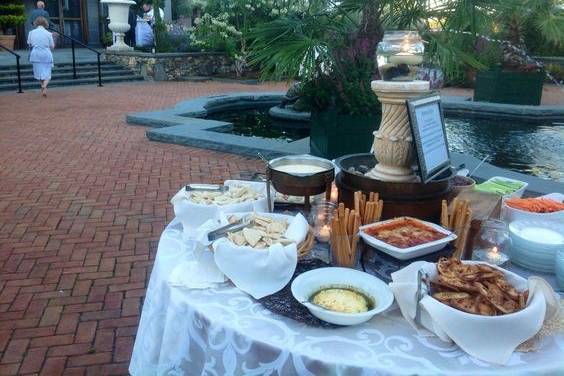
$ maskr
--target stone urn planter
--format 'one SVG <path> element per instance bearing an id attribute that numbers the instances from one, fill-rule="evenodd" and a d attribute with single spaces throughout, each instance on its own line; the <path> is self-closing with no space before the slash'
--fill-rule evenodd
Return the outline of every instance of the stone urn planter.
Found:
<path id="1" fill-rule="evenodd" d="M 6 35 L 0 34 L 0 45 L 1 45 L 11 50 L 15 49 L 14 48 L 15 40 L 15 35 Z M 0 49 L 0 53 L 1 52 L 4 50 Z"/>
<path id="2" fill-rule="evenodd" d="M 529 105 L 540 105 L 541 101 L 543 84 L 545 76 L 544 72 L 527 72 L 505 71 L 500 68 L 479 72 L 476 75 L 474 95 L 474 101 L 480 101 L 510 104 Z"/>
<path id="3" fill-rule="evenodd" d="M 108 4 L 108 19 L 110 20 L 109 27 L 113 34 L 113 44 L 106 49 L 113 51 L 122 51 L 133 50 L 133 48 L 124 43 L 124 39 L 125 33 L 131 28 L 128 22 L 129 10 L 130 5 L 136 4 L 135 1 L 129 0 L 101 0 L 101 4 Z"/>

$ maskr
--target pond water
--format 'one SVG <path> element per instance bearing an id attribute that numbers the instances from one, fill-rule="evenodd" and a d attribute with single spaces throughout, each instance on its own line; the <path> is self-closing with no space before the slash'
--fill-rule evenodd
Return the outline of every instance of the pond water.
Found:
<path id="1" fill-rule="evenodd" d="M 281 121 L 276 120 L 268 115 L 268 108 L 264 109 L 256 109 L 233 111 L 226 111 L 208 115 L 206 119 L 218 120 L 232 123 L 232 126 L 221 127 L 215 128 L 210 130 L 222 133 L 226 133 L 240 135 L 282 140 L 289 142 L 295 141 L 309 136 L 309 126 L 303 122 Z"/>
<path id="2" fill-rule="evenodd" d="M 499 167 L 556 181 L 564 182 L 564 123 L 540 122 L 522 122 L 510 120 L 489 120 L 466 118 L 445 118 L 446 127 L 450 150 L 471 155 L 479 159 L 489 155 L 488 162 Z M 283 140 L 290 142 L 309 136 L 309 131 L 303 127 L 304 123 L 298 122 L 284 122 L 276 121 L 268 115 L 268 109 L 256 109 L 241 111 L 229 111 L 213 114 L 206 118 L 234 123 L 233 126 L 214 128 L 218 132 Z"/>
<path id="3" fill-rule="evenodd" d="M 465 153 L 481 159 L 489 154 L 488 163 L 515 171 L 557 181 L 564 182 L 564 123 L 540 122 L 528 122 L 474 119 L 446 118 L 445 120 L 450 150 Z"/>

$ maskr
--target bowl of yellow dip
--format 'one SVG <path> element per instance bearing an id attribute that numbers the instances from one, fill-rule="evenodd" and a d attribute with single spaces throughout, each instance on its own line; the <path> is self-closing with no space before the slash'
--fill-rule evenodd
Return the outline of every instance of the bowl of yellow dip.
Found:
<path id="1" fill-rule="evenodd" d="M 309 310 L 311 314 L 324 321 L 339 325 L 356 325 L 367 321 L 390 307 L 394 300 L 393 295 L 387 284 L 373 275 L 349 268 L 329 267 L 312 270 L 302 274 L 295 278 L 291 286 L 291 290 L 294 297 Z"/>

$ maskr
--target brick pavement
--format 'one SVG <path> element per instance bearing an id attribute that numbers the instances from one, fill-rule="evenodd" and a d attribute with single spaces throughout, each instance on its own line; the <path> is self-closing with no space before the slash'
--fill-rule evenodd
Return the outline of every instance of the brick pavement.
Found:
<path id="1" fill-rule="evenodd" d="M 267 84 L 257 86 L 211 83 L 144 83 L 137 84 L 50 90 L 48 99 L 40 98 L 37 92 L 0 95 L 0 374 L 83 375 L 126 374 L 145 292 L 159 235 L 173 214 L 168 201 L 181 185 L 190 181 L 220 182 L 256 171 L 260 163 L 248 158 L 200 149 L 149 142 L 145 136 L 145 128 L 125 125 L 124 114 L 128 112 L 162 108 L 189 97 L 239 90 L 246 91 L 283 89 L 285 85 Z"/>

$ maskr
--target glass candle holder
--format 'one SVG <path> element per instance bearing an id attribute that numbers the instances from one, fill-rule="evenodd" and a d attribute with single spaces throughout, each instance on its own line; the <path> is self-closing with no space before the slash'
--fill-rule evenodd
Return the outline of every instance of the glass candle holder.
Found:
<path id="1" fill-rule="evenodd" d="M 472 259 L 478 261 L 484 261 L 492 265 L 501 266 L 505 264 L 509 261 L 509 253 L 511 245 L 511 240 L 507 224 L 500 220 L 489 219 L 484 221 L 481 226 L 480 232 L 474 244 L 474 250 L 472 255 Z"/>
<path id="2" fill-rule="evenodd" d="M 359 262 L 360 255 L 360 251 L 358 246 L 353 249 L 351 248 L 346 251 L 343 243 L 348 242 L 346 243 L 351 244 L 354 237 L 355 236 L 349 235 L 335 237 L 331 240 L 330 253 L 331 266 L 342 267 L 355 268 Z"/>
<path id="3" fill-rule="evenodd" d="M 331 232 L 331 221 L 333 217 L 334 211 L 336 208 L 336 203 L 329 201 L 324 200 L 314 201 L 310 214 L 310 224 L 312 225 L 315 237 L 320 242 L 327 242 L 330 240 Z"/>
<path id="4" fill-rule="evenodd" d="M 395 31 L 385 32 L 383 39 L 378 45 L 376 54 L 378 69 L 382 80 L 387 81 L 413 81 L 416 77 L 418 66 L 423 62 L 424 48 L 423 42 L 417 31 L 401 30 Z"/>

